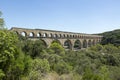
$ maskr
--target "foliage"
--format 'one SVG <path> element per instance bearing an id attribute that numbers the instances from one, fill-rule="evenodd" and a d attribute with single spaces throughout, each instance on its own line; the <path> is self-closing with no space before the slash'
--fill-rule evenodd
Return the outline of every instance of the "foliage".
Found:
<path id="1" fill-rule="evenodd" d="M 43 77 L 42 76 L 49 72 L 50 68 L 48 61 L 45 59 L 41 60 L 43 59 L 34 59 L 32 62 L 31 71 L 31 73 L 30 71 L 28 78 L 29 76 L 29 80 L 39 80 Z"/>
<path id="2" fill-rule="evenodd" d="M 0 80 L 5 76 L 4 72 L 0 69 Z"/>
<path id="3" fill-rule="evenodd" d="M 98 72 L 93 72 L 90 68 L 86 68 L 85 73 L 83 75 L 82 80 L 110 80 L 109 75 L 108 69 L 104 66 L 102 66 Z"/>
<path id="4" fill-rule="evenodd" d="M 53 69 L 55 71 L 59 74 L 66 74 L 71 72 L 72 68 L 73 67 L 69 65 L 63 61 L 59 61 L 58 63 L 54 64 Z"/>
<path id="5" fill-rule="evenodd" d="M 120 35 L 120 30 L 118 29 L 116 30 L 107 32 L 100 34 L 104 36 L 101 43 L 105 45 L 106 44 L 114 44 L 116 46 L 120 46 L 120 37 L 119 33 Z"/>
<path id="6" fill-rule="evenodd" d="M 50 48 L 53 52 L 54 53 L 62 56 L 65 55 L 64 48 L 58 43 L 57 42 L 53 42 L 50 46 Z"/>
<path id="7" fill-rule="evenodd" d="M 0 31 L 0 64 L 1 64 L 0 68 L 5 70 L 2 71 L 6 71 L 5 72 L 9 70 L 9 69 L 12 64 L 10 63 L 13 63 L 15 59 L 15 55 L 18 53 L 16 53 L 17 51 L 17 47 L 16 49 L 15 43 L 17 43 L 18 39 L 17 41 L 17 36 L 12 33 L 13 32 L 5 31 Z"/>
<path id="8" fill-rule="evenodd" d="M 27 40 L 27 42 L 26 40 L 22 49 L 25 53 L 26 54 L 31 56 L 32 58 L 39 57 L 41 53 L 46 47 L 41 40 L 31 41 L 32 40 Z"/>
<path id="9" fill-rule="evenodd" d="M 46 77 L 49 77 L 49 75 L 47 74 L 55 72 L 56 73 L 58 78 L 55 79 L 60 79 L 64 80 L 68 79 L 75 80 L 85 80 L 110 80 L 110 78 L 113 80 L 118 80 L 120 79 L 119 75 L 120 67 L 120 46 L 113 44 L 109 44 L 105 45 L 98 44 L 94 46 L 90 47 L 86 49 L 82 49 L 78 51 L 65 50 L 61 45 L 59 42 L 55 41 L 52 42 L 49 48 L 47 48 L 42 40 L 39 40 L 33 41 L 19 35 L 18 36 L 12 32 L 5 30 L 1 30 L 0 33 L 0 79 L 5 80 L 40 80 Z"/>
<path id="10" fill-rule="evenodd" d="M 0 28 L 2 31 L 4 28 L 4 19 L 3 18 L 0 18 Z M 0 17 L 1 17 L 2 13 L 0 10 Z"/>

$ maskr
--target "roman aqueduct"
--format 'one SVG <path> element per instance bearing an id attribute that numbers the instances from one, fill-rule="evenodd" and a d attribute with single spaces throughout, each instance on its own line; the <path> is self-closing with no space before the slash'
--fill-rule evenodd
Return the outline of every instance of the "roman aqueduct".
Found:
<path id="1" fill-rule="evenodd" d="M 102 36 L 89 34 L 79 33 L 70 32 L 58 31 L 52 30 L 36 29 L 32 29 L 20 28 L 15 27 L 11 28 L 11 31 L 13 31 L 20 35 L 27 37 L 28 39 L 35 40 L 42 40 L 48 48 L 53 41 L 58 41 L 64 48 L 69 49 L 77 49 L 86 48 L 101 42 Z"/>

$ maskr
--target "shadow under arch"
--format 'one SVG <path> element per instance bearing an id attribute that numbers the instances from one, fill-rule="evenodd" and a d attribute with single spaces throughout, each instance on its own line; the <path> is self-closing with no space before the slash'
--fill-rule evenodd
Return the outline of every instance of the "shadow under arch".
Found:
<path id="1" fill-rule="evenodd" d="M 70 40 L 66 40 L 64 43 L 64 48 L 67 49 L 71 49 L 72 51 L 72 44 Z"/>
<path id="2" fill-rule="evenodd" d="M 95 45 L 96 44 L 94 39 L 92 42 L 92 45 Z"/>
<path id="3" fill-rule="evenodd" d="M 92 45 L 92 41 L 90 40 L 88 40 L 88 47 L 91 47 Z"/>
<path id="4" fill-rule="evenodd" d="M 74 49 L 81 49 L 81 45 L 82 47 L 80 40 L 76 40 L 74 43 Z"/>
<path id="5" fill-rule="evenodd" d="M 83 48 L 87 48 L 87 40 L 84 40 L 83 43 Z"/>

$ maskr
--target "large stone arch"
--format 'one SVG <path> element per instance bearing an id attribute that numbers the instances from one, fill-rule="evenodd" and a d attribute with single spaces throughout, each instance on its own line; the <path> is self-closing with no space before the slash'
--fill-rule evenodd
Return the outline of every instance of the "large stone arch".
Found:
<path id="1" fill-rule="evenodd" d="M 74 49 L 81 49 L 82 47 L 81 41 L 80 40 L 76 40 L 74 43 Z"/>
<path id="2" fill-rule="evenodd" d="M 87 45 L 87 40 L 85 38 L 83 41 L 83 48 L 87 48 L 88 44 Z"/>
<path id="3" fill-rule="evenodd" d="M 19 35 L 21 34 L 17 31 L 14 31 L 15 34 Z"/>
<path id="4" fill-rule="evenodd" d="M 47 41 L 43 39 L 39 39 L 44 46 L 48 47 L 48 45 Z"/>
<path id="5" fill-rule="evenodd" d="M 57 39 L 54 40 L 50 43 L 54 43 L 55 42 L 60 44 L 61 46 L 61 42 Z"/>
<path id="6" fill-rule="evenodd" d="M 72 49 L 72 42 L 70 40 L 66 40 L 64 43 L 64 48 L 67 49 Z"/>

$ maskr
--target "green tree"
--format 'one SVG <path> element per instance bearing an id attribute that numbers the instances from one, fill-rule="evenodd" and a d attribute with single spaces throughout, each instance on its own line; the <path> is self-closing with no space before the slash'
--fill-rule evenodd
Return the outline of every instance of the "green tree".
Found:
<path id="1" fill-rule="evenodd" d="M 0 29 L 4 29 L 4 19 L 3 18 L 0 18 L 0 25 Z M 0 17 L 1 17 L 2 13 L 0 10 Z"/>
<path id="2" fill-rule="evenodd" d="M 41 79 L 43 76 L 44 75 L 49 72 L 50 68 L 49 63 L 46 59 L 39 59 L 37 58 L 33 60 L 32 63 L 31 70 L 28 77 L 29 79 L 30 80 L 41 80 Z"/>
<path id="3" fill-rule="evenodd" d="M 90 69 L 91 68 L 86 68 L 85 73 L 83 75 L 82 80 L 111 80 L 109 76 L 109 72 L 107 67 L 106 69 L 106 66 L 102 66 L 99 70 L 98 72 L 95 72 Z"/>
<path id="4" fill-rule="evenodd" d="M 40 56 L 44 49 L 45 51 L 46 47 L 42 41 L 41 40 L 31 41 L 33 40 L 28 40 L 22 43 L 24 44 L 22 48 L 22 49 L 25 53 L 25 54 L 29 55 L 33 58 L 40 57 Z"/>
<path id="5" fill-rule="evenodd" d="M 67 74 L 71 72 L 72 70 L 72 66 L 71 66 L 65 62 L 61 60 L 62 61 L 57 62 L 59 63 L 54 64 L 53 69 L 55 71 L 59 74 L 61 75 L 62 74 Z"/>
<path id="6" fill-rule="evenodd" d="M 2 80 L 2 79 L 5 75 L 3 71 L 0 69 L 0 80 Z"/>
<path id="7" fill-rule="evenodd" d="M 15 79 L 17 80 L 16 76 L 17 77 L 18 75 L 18 77 L 20 76 L 23 69 L 24 69 L 24 65 L 22 61 L 23 58 L 22 58 L 20 54 L 22 53 L 20 52 L 19 48 L 17 48 L 16 44 L 18 43 L 18 39 L 17 35 L 16 35 L 12 32 L 5 30 L 1 30 L 0 33 L 0 69 L 4 72 L 5 76 L 4 78 L 5 80 L 10 79 L 14 80 Z M 19 72 L 17 75 L 16 70 L 19 70 Z"/>
<path id="8" fill-rule="evenodd" d="M 116 30 L 107 32 L 100 34 L 104 36 L 101 43 L 104 45 L 107 44 L 114 44 L 116 46 L 120 46 L 120 34 L 119 36 L 120 32 L 120 29 L 118 29 Z"/>
<path id="9" fill-rule="evenodd" d="M 50 45 L 50 51 L 51 49 L 52 53 L 57 54 L 62 56 L 65 55 L 65 50 L 64 49 L 59 43 L 55 42 Z"/>

